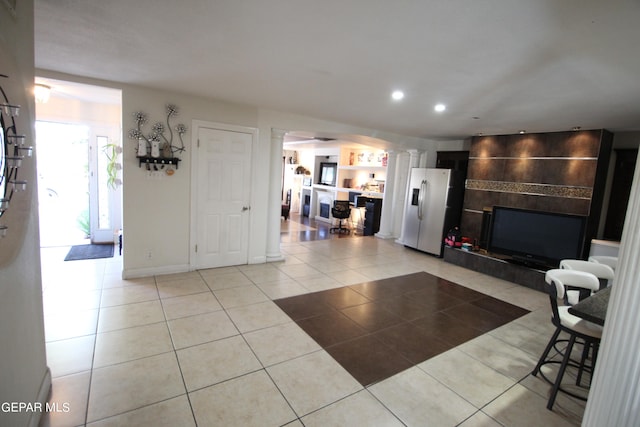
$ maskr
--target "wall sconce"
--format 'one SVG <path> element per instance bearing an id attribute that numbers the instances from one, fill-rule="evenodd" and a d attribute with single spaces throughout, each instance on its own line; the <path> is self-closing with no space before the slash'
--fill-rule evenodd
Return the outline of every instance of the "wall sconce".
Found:
<path id="1" fill-rule="evenodd" d="M 33 147 L 25 145 L 26 136 L 17 133 L 15 118 L 19 115 L 20 106 L 11 104 L 2 86 L 0 84 L 0 93 L 2 97 L 0 100 L 0 220 L 6 214 L 10 206 L 10 203 L 15 193 L 26 191 L 27 187 L 27 181 L 18 179 L 18 173 L 23 164 L 24 158 L 32 155 Z M 0 238 L 7 235 L 9 227 L 0 223 Z M 1 78 L 8 78 L 8 76 L 0 74 Z"/>
<path id="2" fill-rule="evenodd" d="M 38 103 L 47 103 L 50 97 L 51 87 L 47 85 L 38 83 L 37 82 L 34 86 L 34 91 L 35 101 Z"/>

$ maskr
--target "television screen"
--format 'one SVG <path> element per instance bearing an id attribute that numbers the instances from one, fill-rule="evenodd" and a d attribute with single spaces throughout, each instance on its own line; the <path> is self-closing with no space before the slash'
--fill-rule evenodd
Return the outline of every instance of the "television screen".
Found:
<path id="1" fill-rule="evenodd" d="M 319 184 L 332 186 L 336 186 L 337 163 L 331 163 L 321 162 L 320 165 L 320 169 Z"/>
<path id="2" fill-rule="evenodd" d="M 493 211 L 489 247 L 490 252 L 511 256 L 515 260 L 550 267 L 557 267 L 561 259 L 578 259 L 582 257 L 586 217 L 581 216 L 522 209 L 494 206 Z"/>

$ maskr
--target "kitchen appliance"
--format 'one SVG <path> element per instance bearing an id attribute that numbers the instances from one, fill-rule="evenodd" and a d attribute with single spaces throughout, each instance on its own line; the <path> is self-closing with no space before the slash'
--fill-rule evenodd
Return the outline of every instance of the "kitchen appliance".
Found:
<path id="1" fill-rule="evenodd" d="M 413 168 L 411 171 L 403 231 L 403 245 L 441 257 L 443 252 L 443 241 L 448 230 L 460 224 L 464 191 L 463 173 L 451 169 L 421 168 Z"/>

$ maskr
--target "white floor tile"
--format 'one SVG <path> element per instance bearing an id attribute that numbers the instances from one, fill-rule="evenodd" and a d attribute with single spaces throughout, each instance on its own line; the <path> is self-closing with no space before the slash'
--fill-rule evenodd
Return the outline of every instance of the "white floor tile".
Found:
<path id="1" fill-rule="evenodd" d="M 239 334 L 238 330 L 229 318 L 226 312 L 222 311 L 208 313 L 171 320 L 168 323 L 172 338 L 174 347 L 178 349 L 184 348 L 233 336 Z"/>
<path id="2" fill-rule="evenodd" d="M 236 425 L 246 427 L 259 427 L 280 426 L 295 420 L 296 416 L 269 376 L 261 370 L 219 384 L 196 391 L 190 394 L 190 398 L 198 425 L 203 426 L 229 426 Z"/>
<path id="3" fill-rule="evenodd" d="M 225 381 L 261 369 L 262 366 L 241 336 L 236 336 L 180 350 L 177 353 L 184 380 L 188 391 L 192 391 Z"/>
<path id="4" fill-rule="evenodd" d="M 126 413 L 87 424 L 87 427 L 110 427 L 133 426 L 174 427 L 178 426 L 183 427 L 196 426 L 187 395 L 187 394 L 139 408 Z"/>
<path id="5" fill-rule="evenodd" d="M 266 368 L 269 374 L 299 416 L 303 416 L 356 392 L 362 389 L 361 385 L 349 374 L 330 356 L 324 351 L 319 351 Z"/>
<path id="6" fill-rule="evenodd" d="M 302 418 L 305 426 L 310 427 L 341 426 L 350 426 L 385 427 L 404 426 L 404 424 L 367 391 L 363 390 L 337 402 L 323 408 L 313 413 Z"/>
<path id="7" fill-rule="evenodd" d="M 408 426 L 455 426 L 476 412 L 476 408 L 419 368 L 414 367 L 370 387 L 371 393 L 396 415 L 400 420 Z"/>
<path id="8" fill-rule="evenodd" d="M 93 370 L 89 400 L 87 421 L 90 422 L 117 415 L 184 394 L 185 390 L 175 354 L 172 352 L 133 361 L 109 366 Z"/>
<path id="9" fill-rule="evenodd" d="M 320 346 L 294 322 L 287 323 L 247 333 L 244 336 L 248 343 L 264 366 L 269 366 L 310 353 L 321 350 Z"/>

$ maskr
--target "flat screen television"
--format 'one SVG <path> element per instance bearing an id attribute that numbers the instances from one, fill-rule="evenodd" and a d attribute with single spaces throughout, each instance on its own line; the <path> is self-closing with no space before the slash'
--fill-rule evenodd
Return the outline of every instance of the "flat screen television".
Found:
<path id="1" fill-rule="evenodd" d="M 320 171 L 318 183 L 323 185 L 334 186 L 336 185 L 337 169 L 337 163 L 321 162 L 320 165 Z"/>
<path id="2" fill-rule="evenodd" d="M 488 249 L 491 253 L 506 255 L 512 260 L 543 267 L 556 268 L 562 259 L 581 259 L 583 251 L 586 217 L 582 216 L 506 207 L 494 206 L 492 214 L 490 238 Z"/>

